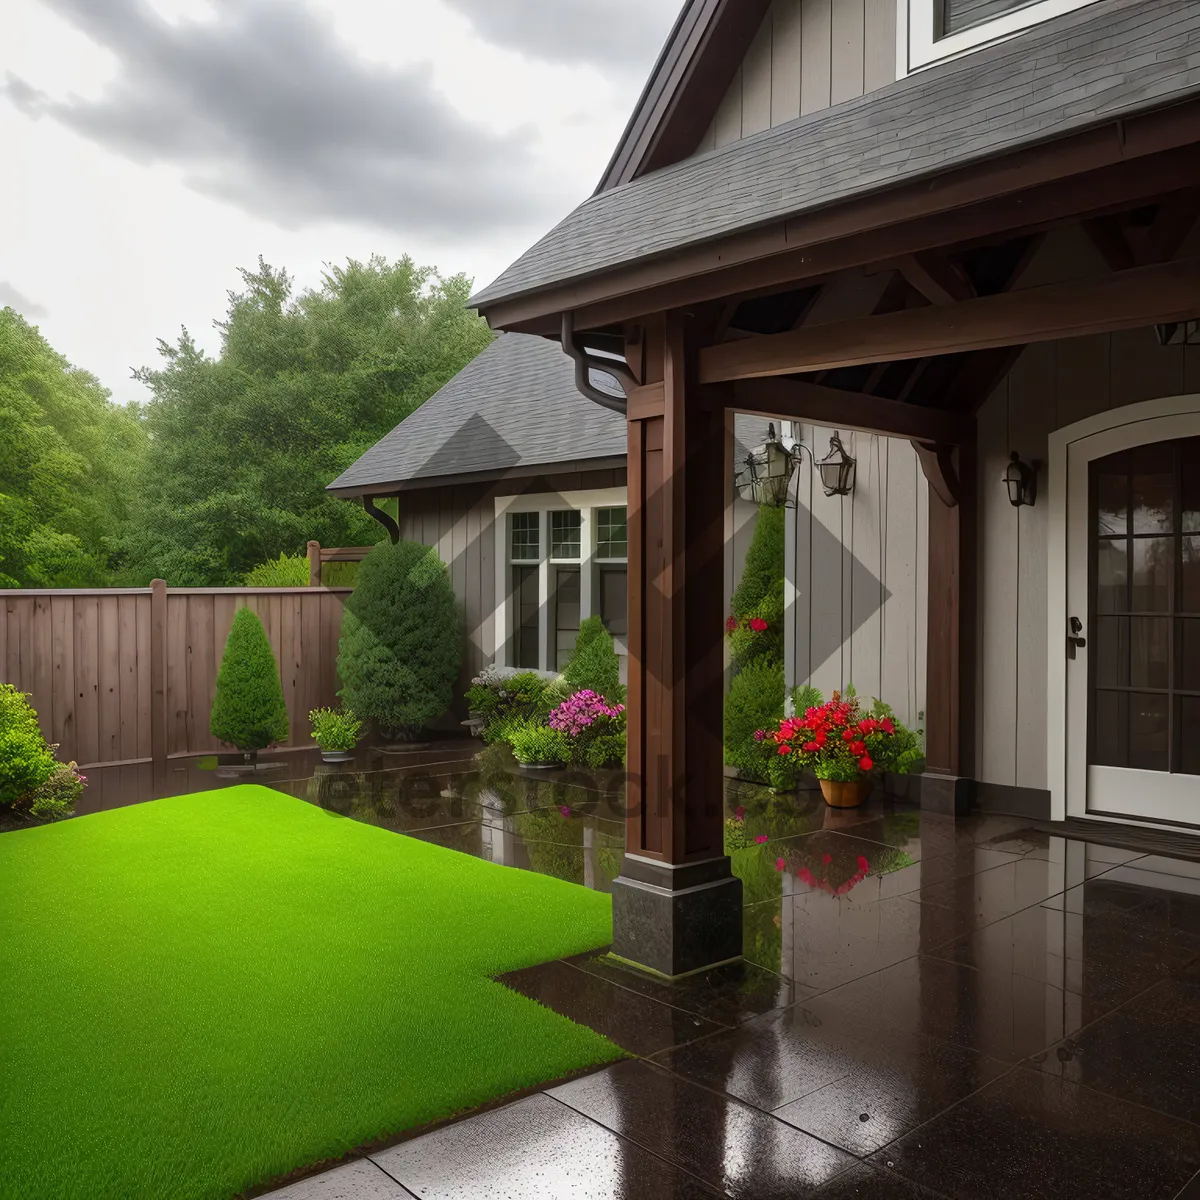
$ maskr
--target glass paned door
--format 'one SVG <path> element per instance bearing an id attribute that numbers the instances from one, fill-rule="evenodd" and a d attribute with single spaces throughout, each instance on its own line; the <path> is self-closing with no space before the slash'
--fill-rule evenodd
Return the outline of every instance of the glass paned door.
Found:
<path id="1" fill-rule="evenodd" d="M 1088 722 L 1088 810 L 1200 824 L 1200 777 L 1190 783 L 1179 778 L 1200 772 L 1200 621 L 1200 438 L 1186 438 L 1138 446 L 1091 460 L 1089 473 Z"/>

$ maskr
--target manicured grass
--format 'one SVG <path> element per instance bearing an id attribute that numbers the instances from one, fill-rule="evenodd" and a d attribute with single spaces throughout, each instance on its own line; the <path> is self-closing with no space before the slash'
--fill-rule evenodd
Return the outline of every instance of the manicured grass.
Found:
<path id="1" fill-rule="evenodd" d="M 552 878 L 502 867 L 347 819 L 260 786 L 251 785 L 162 800 L 0 836 L 0 1197 L 147 1200 L 225 1198 L 301 1166 L 622 1053 L 613 1044 L 489 980 L 493 974 L 603 945 L 611 938 L 610 898 Z"/>

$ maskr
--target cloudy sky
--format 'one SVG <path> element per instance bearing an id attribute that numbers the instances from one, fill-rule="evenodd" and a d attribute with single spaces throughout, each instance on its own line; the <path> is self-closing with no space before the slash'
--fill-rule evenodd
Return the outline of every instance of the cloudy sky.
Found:
<path id="1" fill-rule="evenodd" d="M 594 188 L 676 11 L 679 0 L 2 0 L 5 30 L 0 45 L 0 136 L 7 176 L 0 192 L 0 306 L 12 305 L 36 322 L 57 350 L 98 375 L 120 401 L 145 397 L 129 370 L 155 361 L 157 338 L 173 340 L 182 324 L 210 351 L 218 347 L 211 321 L 221 315 L 240 266 L 254 266 L 259 255 L 314 285 L 323 263 L 405 253 L 448 274 L 464 270 L 482 286 Z"/>

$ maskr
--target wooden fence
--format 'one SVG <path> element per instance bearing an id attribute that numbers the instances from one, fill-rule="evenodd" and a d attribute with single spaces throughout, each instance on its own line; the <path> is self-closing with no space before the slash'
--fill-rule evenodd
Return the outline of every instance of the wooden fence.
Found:
<path id="1" fill-rule="evenodd" d="M 260 616 L 279 664 L 290 718 L 289 746 L 310 746 L 308 711 L 337 701 L 336 655 L 342 608 L 351 588 L 168 588 L 161 580 L 144 589 L 0 591 L 0 679 L 31 694 L 46 738 L 60 745 L 59 756 L 86 766 L 165 762 L 168 758 L 226 750 L 209 734 L 209 718 L 221 656 L 236 609 L 247 605 Z"/>

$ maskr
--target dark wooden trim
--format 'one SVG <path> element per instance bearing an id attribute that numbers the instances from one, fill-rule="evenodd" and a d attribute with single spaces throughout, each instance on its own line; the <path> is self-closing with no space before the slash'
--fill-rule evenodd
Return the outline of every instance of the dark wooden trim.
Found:
<path id="1" fill-rule="evenodd" d="M 558 462 L 525 464 L 503 469 L 471 472 L 442 476 L 427 476 L 411 479 L 371 483 L 340 488 L 325 488 L 328 494 L 337 498 L 357 499 L 365 495 L 381 499 L 407 492 L 418 492 L 483 483 L 499 483 L 556 474 L 584 472 L 625 467 L 625 456 L 615 455 L 605 457 Z"/>
<path id="2" fill-rule="evenodd" d="M 630 181 L 653 170 L 691 156 L 711 122 L 769 8 L 769 0 L 693 0 L 682 10 L 597 188 L 598 193 Z"/>
<path id="3" fill-rule="evenodd" d="M 662 382 L 652 384 L 647 384 L 633 390 L 627 395 L 627 420 L 643 420 L 664 415 L 664 386 Z"/>
<path id="4" fill-rule="evenodd" d="M 920 407 L 858 392 L 847 391 L 807 381 L 773 377 L 738 380 L 729 391 L 729 404 L 739 411 L 770 417 L 790 419 L 890 436 L 952 444 L 973 440 L 974 424 L 971 419 L 949 411 Z"/>
<path id="5" fill-rule="evenodd" d="M 959 503 L 961 496 L 961 486 L 955 466 L 953 446 L 944 444 L 928 444 L 913 439 L 912 445 L 930 489 L 943 505 L 954 507 Z"/>
<path id="6" fill-rule="evenodd" d="M 897 262 L 897 268 L 906 280 L 931 303 L 937 305 L 950 305 L 974 298 L 977 293 L 964 273 L 948 259 L 932 250 L 904 256 Z"/>
<path id="7" fill-rule="evenodd" d="M 975 448 L 962 446 L 957 452 L 956 470 L 960 481 L 959 504 L 947 506 L 931 489 L 928 522 L 926 737 L 927 772 L 934 775 L 969 777 L 973 774 L 974 741 L 976 542 Z"/>
<path id="8" fill-rule="evenodd" d="M 492 328 L 553 334 L 560 311 L 573 309 L 578 329 L 597 328 L 676 306 L 813 280 L 842 270 L 891 262 L 906 254 L 958 245 L 1002 234 L 1032 233 L 1098 213 L 1118 211 L 1200 185 L 1200 152 L 1194 144 L 1200 134 L 1200 102 L 1191 102 L 1125 123 L 1137 132 L 1123 150 L 1112 125 L 880 194 L 854 199 L 796 220 L 778 222 L 611 271 L 483 306 Z"/>
<path id="9" fill-rule="evenodd" d="M 700 379 L 703 384 L 969 351 L 1114 331 L 1194 318 L 1200 311 L 1200 260 L 1189 259 L 1128 270 L 1094 279 L 1073 281 L 977 298 L 947 308 L 929 307 L 868 317 L 707 347 L 701 352 Z"/>
<path id="10" fill-rule="evenodd" d="M 1129 243 L 1125 237 L 1122 224 L 1119 217 L 1114 214 L 1085 220 L 1081 223 L 1084 232 L 1111 271 L 1125 271 L 1137 265 L 1137 261 Z"/>
<path id="11" fill-rule="evenodd" d="M 164 579 L 154 579 L 151 584 L 150 643 L 150 723 L 152 774 L 155 787 L 165 786 L 168 754 L 167 694 L 167 585 Z"/>

